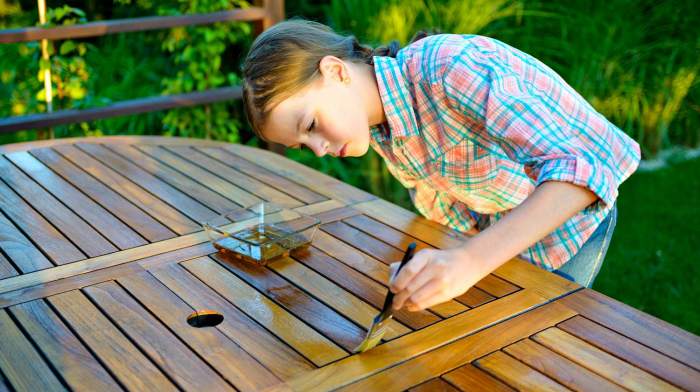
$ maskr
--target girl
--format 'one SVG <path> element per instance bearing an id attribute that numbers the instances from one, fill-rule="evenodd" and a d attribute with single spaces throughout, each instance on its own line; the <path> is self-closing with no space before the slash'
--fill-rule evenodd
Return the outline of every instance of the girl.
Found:
<path id="1" fill-rule="evenodd" d="M 391 283 L 395 308 L 424 309 L 456 297 L 505 262 L 517 255 L 543 268 L 590 287 L 602 264 L 616 221 L 617 187 L 635 171 L 640 159 L 639 145 L 599 114 L 557 74 L 538 60 L 495 39 L 472 35 L 418 35 L 409 46 L 399 50 L 397 42 L 374 50 L 362 45 L 352 36 L 340 36 L 322 24 L 294 19 L 273 26 L 256 38 L 243 66 L 243 94 L 247 117 L 256 133 L 265 140 L 294 148 L 308 146 L 318 157 L 328 154 L 339 157 L 362 156 L 370 146 L 383 158 L 390 172 L 408 189 L 417 210 L 427 218 L 474 236 L 456 249 L 420 250 Z"/>

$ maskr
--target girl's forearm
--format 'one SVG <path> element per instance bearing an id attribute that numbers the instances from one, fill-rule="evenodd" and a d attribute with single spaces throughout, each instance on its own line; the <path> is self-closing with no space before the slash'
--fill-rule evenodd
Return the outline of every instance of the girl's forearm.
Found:
<path id="1" fill-rule="evenodd" d="M 553 231 L 577 213 L 597 200 L 597 196 L 588 189 L 566 182 L 549 181 L 542 184 L 522 203 L 511 211 L 499 221 L 472 238 L 465 244 L 464 249 L 473 259 L 479 260 L 484 269 L 484 276 L 517 255 Z"/>

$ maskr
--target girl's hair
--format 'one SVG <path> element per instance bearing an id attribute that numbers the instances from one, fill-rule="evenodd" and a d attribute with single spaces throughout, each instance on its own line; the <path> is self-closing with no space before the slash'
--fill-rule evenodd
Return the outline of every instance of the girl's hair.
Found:
<path id="1" fill-rule="evenodd" d="M 243 65 L 242 93 L 246 115 L 255 133 L 262 139 L 261 129 L 271 109 L 278 103 L 304 88 L 318 77 L 320 60 L 329 54 L 343 60 L 373 65 L 373 56 L 384 56 L 395 57 L 399 49 L 399 42 L 393 41 L 386 46 L 373 49 L 359 43 L 355 36 L 343 36 L 336 33 L 329 27 L 316 22 L 298 19 L 281 22 L 264 31 L 255 39 Z M 421 39 L 429 34 L 420 31 L 414 37 L 411 42 Z"/>

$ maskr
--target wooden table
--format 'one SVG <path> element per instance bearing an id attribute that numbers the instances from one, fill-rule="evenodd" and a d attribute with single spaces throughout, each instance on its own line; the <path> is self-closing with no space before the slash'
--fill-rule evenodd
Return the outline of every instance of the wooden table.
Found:
<path id="1" fill-rule="evenodd" d="M 398 260 L 407 243 L 417 241 L 419 248 L 452 246 L 466 239 L 457 233 L 339 181 L 277 155 L 244 146 L 186 139 L 116 137 L 62 140 L 0 146 L 0 308 L 0 390 L 131 390 L 158 391 L 180 389 L 206 391 L 229 390 L 412 390 L 609 389 L 663 390 L 700 388 L 700 338 L 593 291 L 587 290 L 517 259 L 510 261 L 458 298 L 422 312 L 399 311 L 382 344 L 366 353 L 351 356 L 384 299 L 389 263 Z M 323 223 L 311 248 L 262 268 L 219 257 L 198 224 L 228 209 L 262 200 L 271 201 L 318 217 Z M 194 310 L 220 311 L 225 320 L 216 327 L 194 328 L 185 321 Z"/>

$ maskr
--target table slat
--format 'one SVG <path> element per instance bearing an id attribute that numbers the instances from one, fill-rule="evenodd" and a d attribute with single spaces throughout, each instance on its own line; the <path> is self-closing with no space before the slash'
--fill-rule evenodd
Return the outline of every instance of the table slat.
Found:
<path id="1" fill-rule="evenodd" d="M 219 148 L 193 148 L 227 165 L 235 168 L 250 175 L 268 185 L 288 194 L 297 199 L 307 204 L 317 203 L 328 199 L 328 198 L 271 171 L 254 163 Z M 185 147 L 168 147 L 172 150 L 181 153 L 189 149 Z"/>
<path id="2" fill-rule="evenodd" d="M 296 260 L 318 272 L 345 289 L 363 299 L 378 309 L 382 308 L 388 288 L 367 276 L 355 270 L 313 247 L 309 248 L 303 251 L 297 252 L 293 255 Z M 414 329 L 418 329 L 424 327 L 440 320 L 437 316 L 427 311 L 410 312 L 404 309 L 394 312 L 394 317 L 402 323 Z"/>
<path id="3" fill-rule="evenodd" d="M 120 391 L 120 387 L 111 376 L 60 319 L 44 300 L 39 299 L 14 306 L 10 308 L 10 312 L 29 335 L 70 388 L 99 391 Z"/>
<path id="4" fill-rule="evenodd" d="M 500 351 L 497 351 L 475 362 L 476 366 L 490 373 L 519 390 L 530 391 L 567 391 L 569 390 L 550 378 L 525 365 L 514 358 Z"/>
<path id="5" fill-rule="evenodd" d="M 267 368 L 282 379 L 287 379 L 293 376 L 315 368 L 310 362 L 279 339 L 260 326 L 256 321 L 252 319 L 178 264 L 174 263 L 161 266 L 151 270 L 152 274 L 183 300 L 196 309 L 209 309 L 217 311 L 225 317 L 224 322 L 217 327 L 220 330 L 238 345 L 252 355 Z"/>
<path id="6" fill-rule="evenodd" d="M 505 352 L 529 366 L 572 390 L 581 391 L 625 391 L 625 389 L 615 384 L 537 343 L 529 339 L 525 339 L 503 349 Z"/>
<path id="7" fill-rule="evenodd" d="M 295 379 L 276 389 L 284 391 L 288 388 L 313 391 L 322 391 L 360 381 L 351 387 L 361 391 L 363 386 L 372 385 L 393 389 L 406 388 L 421 383 L 490 352 L 574 315 L 573 311 L 557 304 L 549 304 L 528 312 L 532 308 L 543 303 L 543 298 L 527 290 L 523 290 L 487 304 L 474 311 L 468 311 L 380 345 L 365 353 L 348 357 Z M 511 320 L 485 329 L 484 328 L 507 318 Z M 511 317 L 524 312 L 521 316 Z"/>
<path id="8" fill-rule="evenodd" d="M 0 309 L 0 369 L 15 390 L 38 391 L 65 391 L 66 389 L 44 361 L 29 341 L 25 339 L 22 333 L 9 316 L 6 311 Z"/>
<path id="9" fill-rule="evenodd" d="M 358 215 L 343 220 L 343 222 L 380 240 L 398 249 L 404 249 L 412 242 L 417 243 L 417 250 L 428 249 L 434 248 L 431 245 L 427 244 L 378 221 L 365 215 Z M 489 275 L 481 281 L 476 286 L 496 297 L 501 297 L 513 293 L 520 288 L 493 275 Z"/>
<path id="10" fill-rule="evenodd" d="M 24 273 L 40 270 L 50 266 L 43 254 L 35 248 L 35 244 L 56 264 L 64 264 L 87 258 L 84 254 L 43 217 L 31 207 L 3 182 L 0 180 L 0 208 L 7 217 L 0 213 L 0 225 L 2 244 L 3 249 L 7 251 L 8 255 Z M 19 232 L 19 227 L 32 241 Z M 7 218 L 11 219 L 12 223 Z"/>
<path id="11" fill-rule="evenodd" d="M 17 270 L 16 270 L 10 262 L 10 261 L 6 259 L 4 255 L 0 252 L 0 279 L 3 279 L 8 277 L 17 276 L 18 274 Z"/>
<path id="12" fill-rule="evenodd" d="M 140 146 L 141 150 L 175 167 L 201 182 L 206 179 L 215 178 L 226 180 L 225 185 L 216 189 L 212 185 L 217 185 L 219 181 L 211 181 L 212 186 L 208 182 L 204 184 L 231 198 L 235 201 L 239 201 L 232 188 L 236 188 L 265 201 L 269 201 L 288 208 L 298 207 L 305 204 L 298 200 L 250 176 L 245 172 L 236 170 L 194 149 L 173 148 L 169 151 L 165 149 L 151 146 Z M 238 203 L 247 206 L 252 204 L 244 204 L 244 198 Z"/>
<path id="13" fill-rule="evenodd" d="M 175 234 L 165 226 L 120 195 L 52 149 L 44 148 L 31 150 L 31 154 L 48 167 L 112 213 L 149 241 L 153 242 L 173 237 Z"/>
<path id="14" fill-rule="evenodd" d="M 533 336 L 533 340 L 569 359 L 624 387 L 635 390 L 658 391 L 669 391 L 678 389 L 664 381 L 603 351 L 568 333 L 557 328 L 550 328 Z"/>
<path id="15" fill-rule="evenodd" d="M 216 216 L 216 212 L 193 198 L 196 193 L 191 196 L 184 193 L 131 162 L 103 146 L 91 143 L 80 143 L 75 145 L 112 169 L 124 175 L 131 181 L 143 188 L 197 222 L 201 222 L 209 220 Z"/>
<path id="16" fill-rule="evenodd" d="M 322 366 L 348 355 L 345 351 L 329 339 L 322 335 L 278 304 L 270 299 L 211 259 L 206 257 L 181 263 L 184 267 L 249 316 L 265 327 L 318 366 Z"/>
<path id="17" fill-rule="evenodd" d="M 463 294 L 454 299 L 472 308 L 480 306 L 495 299 L 495 297 L 478 288 L 475 286 L 467 290 L 468 291 Z"/>
<path id="18" fill-rule="evenodd" d="M 70 327 L 108 369 L 111 374 L 127 389 L 146 390 L 177 391 L 177 389 L 168 378 L 121 333 L 80 291 L 72 291 L 49 297 L 48 300 Z"/>
<path id="19" fill-rule="evenodd" d="M 364 337 L 364 331 L 346 318 L 295 286 L 267 268 L 259 268 L 247 262 L 232 258 L 223 258 L 217 254 L 212 257 L 243 280 L 303 320 L 339 345 L 349 351 L 357 347 Z"/>
<path id="20" fill-rule="evenodd" d="M 515 390 L 489 374 L 469 363 L 442 375 L 442 378 L 463 391 L 473 391 L 482 390 L 494 392 L 513 392 Z"/>
<path id="21" fill-rule="evenodd" d="M 234 389 L 227 383 L 175 336 L 162 325 L 158 320 L 142 307 L 119 286 L 114 281 L 102 283 L 85 288 L 84 292 L 102 311 L 109 315 L 111 320 L 161 369 L 181 388 L 191 391 L 201 390 L 219 390 L 226 391 Z"/>
<path id="22" fill-rule="evenodd" d="M 194 310 L 154 277 L 147 273 L 140 273 L 119 278 L 117 282 L 122 286 L 162 322 L 169 326 L 172 331 L 176 334 L 194 351 L 203 358 L 223 377 L 234 385 L 238 390 L 260 390 L 280 382 L 279 378 L 269 371 L 248 353 L 238 346 L 217 328 L 195 328 L 188 325 L 186 319 Z"/>
<path id="23" fill-rule="evenodd" d="M 578 312 L 583 316 L 609 328 L 625 336 L 630 339 L 641 343 L 684 363 L 700 372 L 700 337 L 692 334 L 668 323 L 641 312 L 631 307 L 597 292 L 586 289 L 562 299 L 565 304 Z"/>
<path id="24" fill-rule="evenodd" d="M 361 326 L 370 327 L 375 316 L 379 313 L 379 307 L 374 307 L 336 285 L 321 275 L 298 262 L 289 258 L 283 258 L 268 265 L 271 269 L 297 286 Z M 387 322 L 387 328 L 384 340 L 392 339 L 411 331 L 411 330 L 392 319 Z"/>
<path id="25" fill-rule="evenodd" d="M 153 176 L 169 186 L 159 186 L 155 188 L 159 191 L 163 198 L 168 198 L 173 206 L 178 207 L 182 205 L 188 205 L 190 210 L 200 215 L 199 221 L 205 220 L 207 216 L 211 216 L 210 212 L 206 212 L 191 202 L 193 200 L 213 211 L 220 213 L 237 209 L 240 205 L 203 185 L 199 178 L 192 178 L 169 166 L 143 153 L 132 146 L 118 145 L 108 145 L 102 147 L 115 155 L 105 154 L 110 161 L 119 164 L 127 163 L 145 171 L 149 176 Z M 222 180 L 210 177 L 200 179 L 211 184 L 212 180 L 223 182 Z M 249 194 L 247 195 L 253 203 L 260 200 Z M 143 186 L 148 184 L 144 181 Z"/>
<path id="26" fill-rule="evenodd" d="M 407 390 L 410 392 L 431 392 L 433 391 L 438 392 L 456 392 L 460 390 L 458 389 L 442 379 L 436 378 L 414 387 Z"/>
<path id="27" fill-rule="evenodd" d="M 59 153 L 103 183 L 178 234 L 186 234 L 199 230 L 201 226 L 179 211 L 128 179 L 130 173 L 113 169 L 72 145 L 66 144 L 53 147 Z"/>
<path id="28" fill-rule="evenodd" d="M 229 144 L 222 147 L 225 151 L 252 162 L 265 161 L 265 168 L 327 197 L 335 199 L 350 205 L 351 204 L 377 199 L 376 197 L 370 194 L 327 175 L 319 172 L 298 162 L 286 158 L 274 153 L 267 151 L 242 145 L 233 145 Z"/>
<path id="29" fill-rule="evenodd" d="M 689 390 L 700 388 L 700 372 L 693 369 L 671 358 L 623 336 L 609 329 L 580 316 L 577 316 L 558 325 L 559 328 L 601 349 L 613 354 L 621 359 L 680 387 Z"/>
<path id="30" fill-rule="evenodd" d="M 71 185 L 27 152 L 14 152 L 5 156 L 80 217 L 112 243 L 120 249 L 126 249 L 148 243 L 141 236 L 114 216 L 106 209 L 89 198 L 82 192 Z"/>
<path id="31" fill-rule="evenodd" d="M 59 230 L 89 257 L 93 257 L 113 252 L 117 250 L 115 246 L 77 215 L 44 189 L 13 165 L 5 158 L 0 158 L 0 170 L 3 174 L 2 179 L 29 204 Z"/>
<path id="32" fill-rule="evenodd" d="M 8 260 L 0 253 L 3 261 L 4 277 L 14 276 L 18 274 L 14 267 L 9 264 L 11 260 L 21 273 L 26 273 L 54 266 L 17 227 L 0 212 L 0 249 L 8 256 L 10 260 Z M 5 185 L 0 183 L 0 207 L 7 204 L 2 202 L 3 197 L 2 193 L 7 192 L 9 193 L 9 189 L 3 188 Z M 28 227 L 30 233 L 33 227 Z"/>

